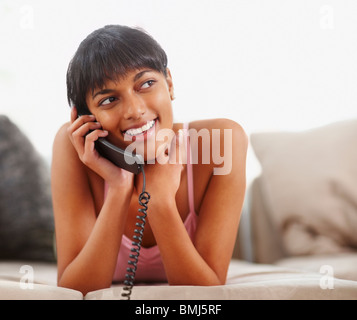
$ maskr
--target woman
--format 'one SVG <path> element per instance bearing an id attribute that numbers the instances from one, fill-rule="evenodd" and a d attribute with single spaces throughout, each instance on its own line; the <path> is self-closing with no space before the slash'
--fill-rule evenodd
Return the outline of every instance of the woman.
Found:
<path id="1" fill-rule="evenodd" d="M 147 212 L 147 218 L 136 275 L 136 281 L 164 281 L 174 285 L 220 285 L 225 283 L 228 268 L 234 246 L 245 190 L 245 163 L 247 144 L 246 136 L 242 128 L 234 122 L 226 119 L 196 121 L 186 124 L 173 122 L 172 101 L 174 97 L 173 81 L 167 65 L 166 54 L 155 40 L 143 31 L 123 26 L 112 25 L 96 30 L 81 43 L 68 68 L 67 77 L 68 98 L 72 106 L 71 121 L 61 127 L 54 141 L 52 171 L 52 187 L 56 234 L 58 269 L 58 285 L 79 290 L 84 294 L 90 291 L 108 287 L 115 281 L 124 280 L 139 207 L 138 199 L 143 183 L 143 174 L 135 175 L 116 166 L 98 153 L 95 148 L 95 141 L 102 137 L 124 150 L 132 144 L 142 144 L 141 152 L 145 161 L 146 189 L 151 196 Z M 189 159 L 193 156 L 199 160 L 195 163 L 176 158 L 172 162 L 167 154 L 167 145 L 174 146 L 170 150 L 179 150 L 180 143 L 174 143 L 180 133 L 207 132 L 209 139 L 187 139 L 187 150 L 174 153 L 177 157 L 184 155 Z M 223 166 L 211 157 L 216 150 L 230 159 L 231 167 L 228 174 L 214 174 L 214 170 Z M 223 151 L 225 132 L 230 133 L 232 147 Z M 158 135 L 165 130 L 174 132 L 165 139 L 158 139 Z M 208 149 L 211 161 L 199 161 Z"/>

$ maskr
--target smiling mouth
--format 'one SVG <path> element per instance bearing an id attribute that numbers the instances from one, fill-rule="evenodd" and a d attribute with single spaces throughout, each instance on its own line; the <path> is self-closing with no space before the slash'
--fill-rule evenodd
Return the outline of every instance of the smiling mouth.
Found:
<path id="1" fill-rule="evenodd" d="M 155 120 L 146 121 L 148 122 L 142 126 L 143 127 L 129 129 L 125 131 L 123 131 L 123 134 L 126 135 L 133 136 L 137 136 L 143 134 L 152 128 L 155 124 L 157 119 L 153 119 Z"/>

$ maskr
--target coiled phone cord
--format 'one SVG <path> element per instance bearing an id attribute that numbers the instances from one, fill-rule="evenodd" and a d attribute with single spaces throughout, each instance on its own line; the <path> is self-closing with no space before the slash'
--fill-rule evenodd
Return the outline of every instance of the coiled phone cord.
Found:
<path id="1" fill-rule="evenodd" d="M 142 191 L 139 196 L 139 205 L 142 207 L 137 210 L 140 214 L 135 217 L 140 221 L 135 224 L 138 228 L 134 230 L 135 235 L 133 236 L 134 240 L 132 243 L 131 254 L 129 255 L 128 266 L 126 270 L 127 272 L 125 276 L 124 285 L 122 295 L 123 298 L 130 300 L 132 290 L 134 283 L 137 266 L 139 256 L 141 247 L 144 230 L 146 221 L 147 213 L 148 203 L 150 199 L 150 194 L 145 190 L 146 186 L 146 180 L 143 165 L 140 165 L 140 168 L 143 175 L 143 186 Z"/>

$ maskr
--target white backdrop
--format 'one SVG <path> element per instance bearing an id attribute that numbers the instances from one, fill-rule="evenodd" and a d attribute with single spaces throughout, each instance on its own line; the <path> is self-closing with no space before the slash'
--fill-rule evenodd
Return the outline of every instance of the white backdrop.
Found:
<path id="1" fill-rule="evenodd" d="M 285 130 L 302 130 L 340 120 L 357 117 L 356 99 L 357 95 L 357 0 L 147 0 L 71 0 L 54 1 L 38 0 L 0 0 L 0 113 L 9 116 L 29 137 L 41 154 L 50 159 L 53 138 L 60 125 L 69 119 L 69 109 L 66 98 L 65 76 L 68 64 L 81 40 L 92 31 L 107 24 L 122 24 L 142 27 L 154 36 L 167 52 L 175 86 L 174 112 L 177 121 L 186 121 L 203 118 L 227 117 L 239 122 L 249 134 L 258 131 Z M 259 167 L 250 150 L 248 166 L 248 180 L 259 173 Z"/>

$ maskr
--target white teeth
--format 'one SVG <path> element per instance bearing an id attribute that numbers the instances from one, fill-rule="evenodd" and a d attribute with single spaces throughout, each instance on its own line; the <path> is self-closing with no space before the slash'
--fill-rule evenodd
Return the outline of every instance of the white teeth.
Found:
<path id="1" fill-rule="evenodd" d="M 150 120 L 152 121 L 149 121 L 144 125 L 140 128 L 136 128 L 127 130 L 125 133 L 125 134 L 132 135 L 130 136 L 138 135 L 150 129 L 154 126 L 155 122 L 155 120 Z"/>

